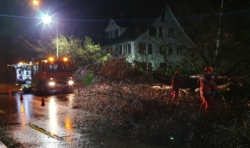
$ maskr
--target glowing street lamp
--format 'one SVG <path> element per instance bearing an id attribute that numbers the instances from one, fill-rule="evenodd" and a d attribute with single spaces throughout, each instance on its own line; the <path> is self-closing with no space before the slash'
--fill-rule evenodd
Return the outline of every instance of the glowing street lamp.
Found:
<path id="1" fill-rule="evenodd" d="M 33 0 L 32 2 L 33 6 L 38 7 L 40 3 L 39 2 L 38 0 Z"/>
<path id="2" fill-rule="evenodd" d="M 50 25 L 48 24 L 52 21 L 51 16 L 47 15 L 42 15 L 42 18 L 41 16 L 42 22 L 46 25 Z M 57 31 L 57 48 L 56 55 L 58 59 L 58 26 L 56 27 Z"/>
<path id="3" fill-rule="evenodd" d="M 51 21 L 51 16 L 45 15 L 43 15 L 42 18 L 42 22 L 45 24 L 49 24 Z"/>

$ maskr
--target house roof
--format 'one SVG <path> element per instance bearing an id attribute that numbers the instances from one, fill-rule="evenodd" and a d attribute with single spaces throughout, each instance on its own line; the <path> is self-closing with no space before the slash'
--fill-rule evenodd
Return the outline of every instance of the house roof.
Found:
<path id="1" fill-rule="evenodd" d="M 108 39 L 104 40 L 101 44 L 101 46 L 106 46 L 111 45 L 115 43 L 119 44 L 120 43 L 126 42 L 133 41 L 136 39 L 148 29 L 156 19 L 157 18 L 152 18 L 148 19 L 134 19 L 124 20 L 118 19 L 120 20 L 115 20 L 115 23 L 120 27 L 126 28 L 126 29 L 118 38 Z"/>
<path id="2" fill-rule="evenodd" d="M 167 22 L 169 26 L 174 26 L 179 28 L 184 34 L 184 35 L 188 42 L 192 45 L 194 45 L 194 44 L 191 40 L 186 34 L 182 28 L 178 21 L 171 10 L 168 5 L 167 5 L 163 15 L 154 15 L 156 16 L 151 18 L 135 19 L 124 19 L 118 18 L 120 19 L 115 19 L 111 18 L 110 21 L 114 21 L 116 25 L 120 26 L 118 27 L 126 28 L 125 32 L 120 35 L 119 37 L 111 39 L 106 39 L 106 35 L 104 33 L 103 38 L 104 39 L 100 44 L 101 46 L 105 46 L 122 43 L 126 42 L 133 41 L 139 37 L 141 35 L 147 31 L 149 27 L 153 25 L 156 21 L 158 19 L 162 17 L 166 17 L 171 21 Z M 108 31 L 108 25 L 105 30 L 106 31 Z M 166 15 L 165 12 L 167 12 L 167 16 L 164 15 Z"/>

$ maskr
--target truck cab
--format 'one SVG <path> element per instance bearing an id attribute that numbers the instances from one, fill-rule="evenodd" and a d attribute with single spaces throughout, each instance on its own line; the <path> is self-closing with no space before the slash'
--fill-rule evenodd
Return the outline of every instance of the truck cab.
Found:
<path id="1" fill-rule="evenodd" d="M 72 93 L 74 90 L 73 85 L 74 83 L 72 79 L 72 72 L 70 64 L 68 58 L 64 57 L 65 58 L 56 58 L 50 57 L 48 58 L 40 57 L 38 58 L 33 58 L 30 63 L 14 64 L 13 64 L 9 66 L 14 66 L 16 69 L 17 79 L 17 83 L 22 87 L 24 92 L 28 92 L 32 91 L 32 89 L 37 91 L 39 94 L 56 93 L 54 92 L 67 93 Z"/>

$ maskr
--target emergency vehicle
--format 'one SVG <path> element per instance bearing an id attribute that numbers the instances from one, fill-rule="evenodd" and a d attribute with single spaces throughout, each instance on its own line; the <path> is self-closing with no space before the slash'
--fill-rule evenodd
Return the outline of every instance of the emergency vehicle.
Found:
<path id="1" fill-rule="evenodd" d="M 11 64 L 7 66 L 10 66 L 15 67 L 16 71 L 16 81 L 18 85 L 22 88 L 23 92 L 32 92 L 30 91 L 35 90 L 40 94 L 44 94 L 56 92 L 67 93 L 72 93 L 74 90 L 73 85 L 74 83 L 72 79 L 72 72 L 70 64 L 68 58 L 65 57 L 60 59 L 58 58 L 49 57 L 49 58 L 40 57 L 38 58 L 33 58 L 31 62 L 29 63 L 25 63 Z"/>

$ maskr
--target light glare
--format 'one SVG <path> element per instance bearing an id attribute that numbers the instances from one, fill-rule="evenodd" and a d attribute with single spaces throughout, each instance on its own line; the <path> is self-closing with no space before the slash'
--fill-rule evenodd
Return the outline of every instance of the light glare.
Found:
<path id="1" fill-rule="evenodd" d="M 55 84 L 56 83 L 52 81 L 50 82 L 49 83 L 50 86 L 54 86 Z"/>
<path id="2" fill-rule="evenodd" d="M 69 80 L 68 83 L 69 85 L 73 85 L 75 83 L 71 80 Z"/>
<path id="3" fill-rule="evenodd" d="M 45 24 L 49 24 L 51 21 L 51 17 L 47 15 L 43 15 L 42 18 L 43 23 Z"/>
<path id="4" fill-rule="evenodd" d="M 63 59 L 65 62 L 68 61 L 68 58 L 64 57 Z"/>
<path id="5" fill-rule="evenodd" d="M 54 59 L 55 58 L 51 57 L 50 56 L 49 61 L 54 61 Z"/>
<path id="6" fill-rule="evenodd" d="M 33 0 L 32 2 L 34 6 L 38 6 L 39 5 L 39 1 L 37 0 Z"/>

